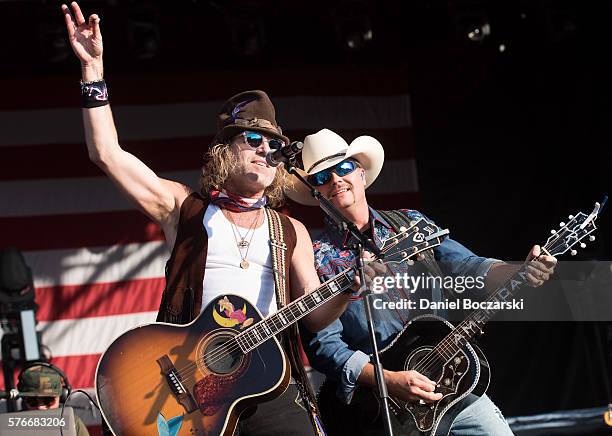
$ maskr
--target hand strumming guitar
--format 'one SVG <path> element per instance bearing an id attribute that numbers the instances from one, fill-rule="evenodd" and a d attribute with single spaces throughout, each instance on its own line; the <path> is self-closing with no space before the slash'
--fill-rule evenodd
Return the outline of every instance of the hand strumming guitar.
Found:
<path id="1" fill-rule="evenodd" d="M 441 393 L 435 393 L 435 383 L 424 375 L 414 370 L 407 371 L 385 371 L 385 378 L 390 395 L 405 401 L 415 402 L 422 400 L 426 402 L 430 402 L 439 400 L 443 397 Z"/>
<path id="2" fill-rule="evenodd" d="M 394 371 L 384 370 L 384 376 L 390 396 L 406 401 L 415 402 L 422 400 L 426 402 L 431 402 L 440 400 L 443 394 L 434 392 L 436 387 L 434 382 L 425 376 L 415 370 L 403 371 Z M 358 383 L 363 386 L 374 387 L 376 386 L 375 380 L 374 367 L 371 363 L 367 363 L 364 367 L 358 379 Z"/>

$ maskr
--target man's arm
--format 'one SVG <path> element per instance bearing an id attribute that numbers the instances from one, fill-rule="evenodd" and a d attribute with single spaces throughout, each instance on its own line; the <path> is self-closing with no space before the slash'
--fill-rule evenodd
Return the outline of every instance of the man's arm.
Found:
<path id="1" fill-rule="evenodd" d="M 367 354 L 359 350 L 352 350 L 343 339 L 344 324 L 340 318 L 322 330 L 315 334 L 301 330 L 302 342 L 309 361 L 313 368 L 338 382 L 338 388 L 336 395 L 345 403 L 350 404 L 356 386 L 376 387 L 374 369 Z M 426 377 L 415 371 L 392 371 L 384 370 L 384 375 L 390 394 L 406 401 L 416 401 L 420 399 L 427 401 L 439 400 L 442 394 L 433 393 L 435 384 Z"/>
<path id="2" fill-rule="evenodd" d="M 190 189 L 182 184 L 160 178 L 140 160 L 120 147 L 112 113 L 109 105 L 92 108 L 86 108 L 82 110 L 87 146 L 90 159 L 103 170 L 127 197 L 131 201 L 143 212 L 162 227 L 169 245 L 173 247 L 181 203 L 190 193 Z M 81 64 L 82 82 L 88 82 L 103 80 L 103 45 L 98 16 L 94 14 L 86 21 L 77 3 L 71 2 L 72 14 L 66 5 L 62 5 L 63 12 L 71 46 Z"/>
<path id="3" fill-rule="evenodd" d="M 320 286 L 319 279 L 314 267 L 314 257 L 311 238 L 305 227 L 300 221 L 290 218 L 295 230 L 297 239 L 296 245 L 291 260 L 290 276 L 291 282 L 291 293 L 292 301 L 296 299 Z M 350 299 L 349 295 L 342 293 L 316 310 L 305 316 L 302 322 L 308 329 L 314 332 L 321 330 L 341 315 L 344 311 Z"/>
<path id="4" fill-rule="evenodd" d="M 447 238 L 442 244 L 434 249 L 435 256 L 439 263 L 444 273 L 454 276 L 461 276 L 484 277 L 484 290 L 480 292 L 473 290 L 474 295 L 484 297 L 498 288 L 522 267 L 522 265 L 511 264 L 497 259 L 480 257 L 476 255 L 457 241 Z M 554 257 L 541 253 L 540 247 L 536 245 L 531 250 L 526 259 L 527 283 L 533 287 L 541 286 L 554 272 L 557 261 Z"/>
<path id="5" fill-rule="evenodd" d="M 343 339 L 344 325 L 341 319 L 337 319 L 325 328 L 315 334 L 305 329 L 300 329 L 301 337 L 304 350 L 312 367 L 332 379 L 338 381 L 338 388 L 336 394 L 344 403 L 350 404 L 354 391 L 358 385 L 357 380 L 364 367 L 370 360 L 368 355 L 362 351 L 351 349 Z"/>
<path id="6" fill-rule="evenodd" d="M 405 401 L 416 401 L 420 400 L 429 401 L 436 401 L 442 398 L 442 393 L 434 393 L 435 387 L 435 383 L 425 376 L 418 372 L 413 370 L 405 371 L 395 371 L 383 370 L 384 377 L 389 392 L 391 396 L 399 398 Z M 368 362 L 363 368 L 358 378 L 359 385 L 365 386 L 373 388 L 376 387 L 374 365 Z"/>
<path id="7" fill-rule="evenodd" d="M 532 247 L 526 258 L 526 264 L 525 271 L 528 284 L 533 287 L 541 286 L 544 282 L 548 280 L 553 273 L 557 263 L 557 259 L 542 252 L 540 247 L 536 245 Z M 486 289 L 492 292 L 501 286 L 523 266 L 521 265 L 514 265 L 503 262 L 498 262 L 491 266 L 487 275 L 485 282 Z"/>
<path id="8" fill-rule="evenodd" d="M 83 110 L 83 117 L 89 154 L 91 160 L 104 171 L 129 200 L 151 219 L 162 227 L 169 247 L 173 247 L 176 236 L 180 207 L 183 201 L 192 192 L 188 187 L 180 183 L 164 179 L 159 177 L 139 159 L 121 148 L 118 141 L 110 105 Z"/>

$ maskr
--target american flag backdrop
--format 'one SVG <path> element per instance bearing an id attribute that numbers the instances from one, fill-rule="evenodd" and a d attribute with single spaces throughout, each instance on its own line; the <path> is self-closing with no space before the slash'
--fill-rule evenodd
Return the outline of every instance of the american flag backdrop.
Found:
<path id="1" fill-rule="evenodd" d="M 78 75 L 33 79 L 17 78 L 0 82 L 0 248 L 15 246 L 22 251 L 33 272 L 36 291 L 38 329 L 53 364 L 64 370 L 75 388 L 93 388 L 97 360 L 114 338 L 136 325 L 154 321 L 164 283 L 164 267 L 169 254 L 160 229 L 127 202 L 108 178 L 87 158 L 78 93 Z M 112 71 L 106 71 L 112 107 L 121 146 L 141 159 L 161 177 L 182 181 L 197 189 L 202 154 L 215 132 L 215 116 L 225 98 L 245 89 L 265 89 L 276 106 L 278 122 L 293 141 L 327 126 L 349 141 L 364 133 L 378 138 L 385 148 L 385 162 L 382 173 L 368 192 L 370 203 L 377 208 L 415 207 L 418 193 L 410 104 L 405 68 L 310 69 L 284 68 L 273 71 L 186 73 L 113 76 Z M 318 208 L 289 205 L 289 211 L 313 232 L 322 227 L 322 213 Z"/>

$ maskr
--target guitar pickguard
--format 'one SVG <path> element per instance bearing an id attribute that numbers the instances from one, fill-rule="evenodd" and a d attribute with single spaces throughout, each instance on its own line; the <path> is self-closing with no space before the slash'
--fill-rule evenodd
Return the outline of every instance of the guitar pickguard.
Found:
<path id="1" fill-rule="evenodd" d="M 459 387 L 469 370 L 470 362 L 467 355 L 462 352 L 447 360 L 443 364 L 440 369 L 433 373 L 427 371 L 426 357 L 432 349 L 432 347 L 420 347 L 409 355 L 404 366 L 404 370 L 417 370 L 436 382 L 436 387 L 435 392 L 443 394 L 441 399 L 433 403 L 426 403 L 422 401 L 416 403 L 412 402 L 403 403 L 403 410 L 409 412 L 412 416 L 419 430 L 424 432 L 431 430 L 438 419 L 440 414 L 451 401 L 460 394 Z M 434 368 L 440 368 L 436 364 Z"/>
<path id="2" fill-rule="evenodd" d="M 394 424 L 394 434 L 402 436 L 447 435 L 453 420 L 460 410 L 457 405 L 464 402 L 471 393 L 482 395 L 488 383 L 489 373 L 487 369 L 483 374 L 479 357 L 473 346 L 468 343 L 453 355 L 443 349 L 432 354 L 431 350 L 455 327 L 447 321 L 434 315 L 422 315 L 409 322 L 393 341 L 381 351 L 381 362 L 386 369 L 394 371 L 416 370 L 434 381 L 437 385 L 435 391 L 443 394 L 441 399 L 433 403 L 407 403 L 391 396 L 390 402 L 396 424 Z M 481 385 L 482 389 L 477 391 L 476 387 Z M 482 374 L 486 380 L 481 380 Z"/>

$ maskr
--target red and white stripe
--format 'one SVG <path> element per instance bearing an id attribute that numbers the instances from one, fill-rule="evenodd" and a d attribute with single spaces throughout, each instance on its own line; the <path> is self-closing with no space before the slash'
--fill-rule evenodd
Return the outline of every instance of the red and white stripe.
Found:
<path id="1" fill-rule="evenodd" d="M 169 254 L 160 229 L 132 207 L 99 169 L 89 162 L 84 141 L 78 97 L 78 84 L 71 78 L 58 77 L 40 80 L 40 88 L 25 80 L 17 79 L 0 83 L 0 163 L 0 248 L 13 245 L 22 250 L 34 274 L 39 325 L 43 342 L 53 356 L 52 363 L 64 369 L 74 388 L 92 388 L 98 358 L 114 338 L 133 326 L 154 321 L 164 283 L 164 266 Z M 215 130 L 215 115 L 224 99 L 231 94 L 236 83 L 241 84 L 240 89 L 258 88 L 267 90 L 275 103 L 278 121 L 290 138 L 299 139 L 324 127 L 335 130 L 349 141 L 362 133 L 378 138 L 385 148 L 386 162 L 380 177 L 368 192 L 370 203 L 379 208 L 414 207 L 418 194 L 409 100 L 402 71 L 392 74 L 372 69 L 358 74 L 346 75 L 346 71 L 279 71 L 273 76 L 259 72 L 242 77 L 236 73 L 211 73 L 205 77 L 190 75 L 110 78 L 109 87 L 121 145 L 140 158 L 162 177 L 183 181 L 197 189 L 201 157 Z M 321 227 L 322 217 L 318 208 L 291 205 L 288 210 L 313 230 Z"/>

